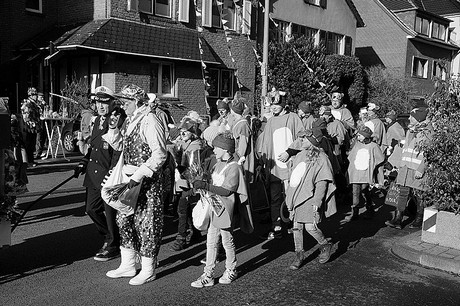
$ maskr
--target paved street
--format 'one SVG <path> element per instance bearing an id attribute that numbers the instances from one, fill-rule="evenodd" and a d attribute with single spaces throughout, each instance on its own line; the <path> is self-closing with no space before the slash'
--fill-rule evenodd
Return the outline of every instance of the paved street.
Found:
<path id="1" fill-rule="evenodd" d="M 391 253 L 390 248 L 400 238 L 414 232 L 407 229 L 399 231 L 384 227 L 384 222 L 390 213 L 386 206 L 381 207 L 373 221 L 361 220 L 342 226 L 338 223 L 346 209 L 342 204 L 340 213 L 322 225 L 325 231 L 333 240 L 335 252 L 330 262 L 324 265 L 317 263 L 318 252 L 311 238 L 306 239 L 306 249 L 310 249 L 307 262 L 299 271 L 290 271 L 288 267 L 294 257 L 292 237 L 287 235 L 283 240 L 266 242 L 257 237 L 267 230 L 266 225 L 257 224 L 257 232 L 249 236 L 236 231 L 236 238 L 240 277 L 230 285 L 217 285 L 199 290 L 189 286 L 202 272 L 202 266 L 199 261 L 204 256 L 205 248 L 204 240 L 180 252 L 170 252 L 170 246 L 175 237 L 175 224 L 171 218 L 167 218 L 156 281 L 137 287 L 128 285 L 128 279 L 113 280 L 106 277 L 105 272 L 118 266 L 119 259 L 103 263 L 94 261 L 92 257 L 102 242 L 89 218 L 84 212 L 84 193 L 75 188 L 80 185 L 81 178 L 70 182 L 61 189 L 68 192 L 55 194 L 35 205 L 12 235 L 12 246 L 0 250 L 0 305 L 220 305 L 460 305 L 460 277 L 440 271 L 428 269 L 400 259 Z M 26 205 L 40 194 L 31 189 L 51 188 L 71 175 L 73 164 L 50 167 L 40 166 L 29 174 L 31 193 L 36 196 L 20 198 L 21 206 Z M 223 262 L 217 268 L 218 276 L 224 271 Z"/>

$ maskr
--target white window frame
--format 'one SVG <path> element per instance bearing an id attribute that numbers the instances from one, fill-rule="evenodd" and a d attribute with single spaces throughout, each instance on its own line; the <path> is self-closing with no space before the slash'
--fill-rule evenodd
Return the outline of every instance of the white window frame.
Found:
<path id="1" fill-rule="evenodd" d="M 169 6 L 169 14 L 167 15 L 165 15 L 157 13 L 158 9 L 157 8 L 157 0 L 151 0 L 152 4 L 151 5 L 150 11 L 143 10 L 139 8 L 140 3 L 143 1 L 149 1 L 147 0 L 138 0 L 138 11 L 144 13 L 167 18 L 172 18 L 172 2 L 175 0 L 168 0 Z"/>
<path id="2" fill-rule="evenodd" d="M 202 0 L 202 27 L 222 28 L 223 27 L 222 23 L 222 19 L 226 19 L 223 13 L 226 9 L 227 5 L 230 4 L 234 5 L 233 20 L 233 24 L 230 28 L 227 22 L 226 27 L 230 30 L 235 31 L 237 30 L 238 22 L 237 4 L 235 4 L 233 0 L 218 0 L 224 3 L 222 6 L 218 5 L 216 0 Z M 218 24 L 213 22 L 213 5 L 217 5 L 217 6 L 220 11 Z"/>
<path id="3" fill-rule="evenodd" d="M 25 10 L 28 11 L 36 13 L 43 13 L 43 0 L 35 0 L 38 1 L 39 7 L 39 9 L 38 10 L 31 8 L 26 7 Z M 27 5 L 27 3 L 24 4 Z"/>
<path id="4" fill-rule="evenodd" d="M 150 63 L 150 78 L 152 74 L 152 65 L 156 64 L 157 66 L 158 64 L 157 87 L 158 88 L 157 92 L 153 92 L 156 94 L 160 97 L 176 97 L 176 87 L 175 72 L 175 68 L 174 63 L 170 62 L 152 61 Z M 163 67 L 164 66 L 170 66 L 170 79 L 171 87 L 170 89 L 171 93 L 164 94 L 162 91 L 163 68 Z M 154 91 L 151 89 L 150 87 L 150 91 Z M 150 80 L 151 84 L 152 80 Z"/>
<path id="5" fill-rule="evenodd" d="M 248 35 L 252 34 L 251 33 L 251 29 L 252 1 L 246 0 L 244 0 L 243 4 L 242 25 L 242 33 Z"/>
<path id="6" fill-rule="evenodd" d="M 178 20 L 181 22 L 189 23 L 190 7 L 190 0 L 179 0 L 179 13 Z"/>
<path id="7" fill-rule="evenodd" d="M 428 59 L 419 57 L 413 56 L 412 61 L 412 65 L 411 76 L 415 78 L 420 78 L 427 79 L 428 77 L 428 66 L 429 64 Z M 419 62 L 425 61 L 425 64 L 423 68 L 423 76 L 420 76 L 416 73 L 414 73 L 414 69 L 416 64 L 416 61 Z"/>

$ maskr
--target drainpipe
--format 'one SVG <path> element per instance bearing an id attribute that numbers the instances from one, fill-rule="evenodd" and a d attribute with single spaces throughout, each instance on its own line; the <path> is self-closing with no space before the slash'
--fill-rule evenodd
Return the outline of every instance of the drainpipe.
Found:
<path id="1" fill-rule="evenodd" d="M 261 93 L 262 97 L 267 96 L 268 86 L 268 74 L 267 70 L 268 66 L 268 55 L 269 33 L 269 11 L 270 5 L 269 7 L 270 2 L 269 0 L 265 0 L 265 4 L 264 6 L 265 10 L 264 15 L 264 25 L 263 48 L 263 63 L 261 68 L 262 84 L 262 89 Z M 264 114 L 264 102 L 261 98 L 261 112 L 260 116 Z"/>

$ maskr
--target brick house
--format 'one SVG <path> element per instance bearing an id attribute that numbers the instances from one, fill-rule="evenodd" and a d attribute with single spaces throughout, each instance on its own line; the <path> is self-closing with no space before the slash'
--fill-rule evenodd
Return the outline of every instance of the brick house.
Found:
<path id="1" fill-rule="evenodd" d="M 450 65 L 459 48 L 455 43 L 450 40 L 450 32 L 449 25 L 451 20 L 437 14 L 424 5 L 425 1 L 395 0 L 353 0 L 356 6 L 364 20 L 366 27 L 358 29 L 356 40 L 356 55 L 365 67 L 379 65 L 395 70 L 412 78 L 415 86 L 414 95 L 424 95 L 434 91 L 432 77 L 439 77 L 445 79 L 450 73 Z M 440 6 L 445 1 L 438 2 Z"/>
<path id="2" fill-rule="evenodd" d="M 300 36 L 304 35 L 312 38 L 316 45 L 324 44 L 328 53 L 333 54 L 350 55 L 354 54 L 354 49 L 356 33 L 356 29 L 365 25 L 352 0 L 280 0 L 272 2 L 272 6 L 270 9 L 272 20 L 270 23 L 270 40 L 286 41 L 291 36 Z M 258 33 L 262 33 L 263 23 L 259 14 Z M 263 36 L 258 37 L 260 43 L 262 42 Z"/>
<path id="3" fill-rule="evenodd" d="M 240 1 L 226 0 L 219 6 L 215 0 L 86 0 L 79 1 L 61 0 L 50 1 L 28 0 L 24 1 L 8 1 L 7 13 L 0 16 L 17 13 L 21 15 L 18 22 L 8 27 L 11 33 L 8 44 L 1 46 L 1 68 L 10 76 L 0 80 L 0 90 L 6 90 L 10 97 L 24 98 L 27 86 L 37 86 L 41 91 L 60 93 L 66 77 L 75 76 L 86 81 L 90 89 L 104 85 L 119 91 L 124 84 L 135 83 L 149 92 L 155 92 L 162 100 L 185 105 L 185 109 L 172 112 L 176 120 L 190 110 L 197 110 L 201 115 L 206 113 L 204 76 L 206 77 L 207 101 L 214 112 L 217 98 L 232 97 L 238 89 L 249 101 L 253 100 L 255 77 L 255 59 L 252 48 L 255 43 L 253 27 L 252 1 Z M 22 33 L 20 23 L 31 27 L 29 32 Z M 23 34 L 15 37 L 15 32 Z"/>

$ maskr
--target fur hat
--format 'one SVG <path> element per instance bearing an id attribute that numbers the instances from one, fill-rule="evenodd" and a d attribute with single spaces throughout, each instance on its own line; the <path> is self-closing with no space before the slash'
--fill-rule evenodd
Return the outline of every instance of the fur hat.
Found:
<path id="1" fill-rule="evenodd" d="M 313 108 L 311 106 L 311 102 L 303 101 L 299 103 L 298 108 L 304 112 L 302 113 L 308 114 L 312 114 L 313 112 Z"/>
<path id="2" fill-rule="evenodd" d="M 216 136 L 212 142 L 213 147 L 218 147 L 222 149 L 226 150 L 230 153 L 234 153 L 235 151 L 235 141 L 233 137 L 230 132 L 224 132 L 226 133 L 221 133 Z"/>
<path id="3" fill-rule="evenodd" d="M 364 126 L 361 126 L 358 130 L 358 134 L 360 134 L 366 138 L 371 138 L 373 133 L 371 129 L 369 127 L 362 125 Z"/>

